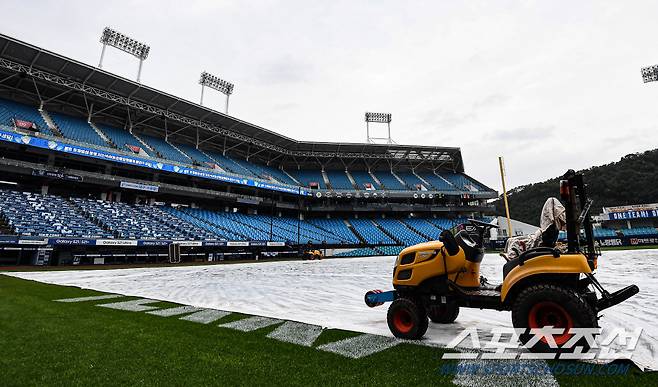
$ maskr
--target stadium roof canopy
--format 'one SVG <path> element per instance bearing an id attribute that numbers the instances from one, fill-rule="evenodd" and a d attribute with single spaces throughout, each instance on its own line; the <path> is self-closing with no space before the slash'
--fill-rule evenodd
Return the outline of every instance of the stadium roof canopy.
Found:
<path id="1" fill-rule="evenodd" d="M 409 145 L 298 141 L 253 124 L 122 77 L 7 36 L 0 34 L 0 93 L 11 98 L 39 104 L 43 103 L 48 111 L 53 108 L 90 118 L 95 122 L 105 122 L 123 127 L 128 123 L 136 130 L 164 135 L 178 142 L 187 142 L 207 147 L 212 147 L 265 161 L 299 166 L 311 162 L 342 165 L 360 160 L 368 166 L 384 162 L 399 167 L 413 167 L 442 168 L 464 172 L 460 148 L 454 147 L 417 146 Z"/>

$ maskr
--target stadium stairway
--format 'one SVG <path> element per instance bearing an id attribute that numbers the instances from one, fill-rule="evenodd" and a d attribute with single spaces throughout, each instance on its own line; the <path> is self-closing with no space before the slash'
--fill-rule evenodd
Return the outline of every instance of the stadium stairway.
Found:
<path id="1" fill-rule="evenodd" d="M 350 224 L 347 220 L 343 220 L 343 221 L 350 231 L 356 236 L 360 243 L 361 244 L 368 244 L 368 243 L 362 235 L 354 228 L 352 224 Z"/>
<path id="2" fill-rule="evenodd" d="M 90 120 L 88 123 L 92 128 L 98 135 L 100 137 L 106 142 L 112 145 L 113 145 L 113 143 L 111 139 L 97 126 L 92 122 Z"/>
<path id="3" fill-rule="evenodd" d="M 70 116 L 63 113 L 51 112 L 53 113 L 45 113 L 50 115 L 57 128 L 64 137 L 79 142 L 103 147 L 107 147 L 108 143 L 91 127 L 87 120 L 77 117 Z"/>
<path id="4" fill-rule="evenodd" d="M 423 236 L 429 240 L 437 240 L 439 235 L 441 231 L 439 228 L 423 219 L 410 218 L 408 219 L 404 219 L 403 222 L 409 229 Z"/>
<path id="5" fill-rule="evenodd" d="M 220 239 L 231 240 L 249 240 L 249 237 L 242 232 L 237 231 L 234 227 L 230 229 L 224 224 L 220 224 L 216 221 L 212 221 L 214 217 L 218 217 L 219 214 L 204 210 L 187 208 L 183 209 L 176 209 L 169 207 L 164 207 L 165 210 L 182 219 L 212 232 L 219 236 Z"/>
<path id="6" fill-rule="evenodd" d="M 251 229 L 257 232 L 258 234 L 267 235 L 271 233 L 273 238 L 272 239 L 276 238 L 279 240 L 285 240 L 285 236 L 281 235 L 279 228 L 273 223 L 270 225 L 258 220 L 254 218 L 251 223 L 247 222 L 243 217 L 248 215 L 238 214 L 228 214 L 231 221 L 239 224 L 248 229 Z M 265 237 L 266 238 L 258 238 L 261 239 L 270 239 Z"/>
<path id="7" fill-rule="evenodd" d="M 392 233 L 384 227 L 377 222 L 376 221 L 372 221 L 375 226 L 382 232 L 390 238 L 399 244 L 399 245 L 403 245 L 404 243 Z"/>
<path id="8" fill-rule="evenodd" d="M 386 219 L 378 219 L 376 222 L 382 229 L 387 231 L 391 236 L 395 235 L 396 240 L 400 241 L 402 245 L 408 246 L 423 242 L 427 242 L 429 238 L 424 236 L 410 228 L 403 222 L 401 220 L 384 218 Z"/>
<path id="9" fill-rule="evenodd" d="M 51 116 L 45 109 L 40 109 L 42 110 L 38 110 L 39 113 L 47 125 L 49 130 L 56 136 L 61 137 L 65 137 Z"/>
<path id="10" fill-rule="evenodd" d="M 145 215 L 157 221 L 159 221 L 173 229 L 185 231 L 190 237 L 197 239 L 203 239 L 210 240 L 217 239 L 218 235 L 211 231 L 189 222 L 181 224 L 180 219 L 175 216 L 164 209 L 164 206 L 144 205 L 136 205 L 137 211 L 141 211 Z"/>

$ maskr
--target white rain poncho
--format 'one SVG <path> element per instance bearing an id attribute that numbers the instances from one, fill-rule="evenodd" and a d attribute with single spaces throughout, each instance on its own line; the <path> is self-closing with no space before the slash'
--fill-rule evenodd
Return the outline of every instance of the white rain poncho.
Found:
<path id="1" fill-rule="evenodd" d="M 554 198 L 548 198 L 543 207 L 540 217 L 540 227 L 535 233 L 528 235 L 508 238 L 505 247 L 505 255 L 508 260 L 517 258 L 520 254 L 529 249 L 540 246 L 542 239 L 542 234 L 548 230 L 552 224 L 558 231 L 566 229 L 566 214 L 565 209 L 558 199 Z"/>

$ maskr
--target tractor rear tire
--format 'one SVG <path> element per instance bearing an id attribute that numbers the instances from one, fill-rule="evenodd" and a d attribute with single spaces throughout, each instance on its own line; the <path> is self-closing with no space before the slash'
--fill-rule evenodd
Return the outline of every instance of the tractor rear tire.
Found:
<path id="1" fill-rule="evenodd" d="M 387 320 L 389 328 L 395 337 L 412 340 L 417 340 L 423 337 L 428 328 L 428 317 L 425 308 L 421 305 L 408 298 L 399 298 L 392 302 L 388 310 L 387 316 Z"/>
<path id="2" fill-rule="evenodd" d="M 440 304 L 431 306 L 428 310 L 428 315 L 430 319 L 433 323 L 447 324 L 455 321 L 459 314 L 460 308 L 456 301 L 450 301 L 445 304 Z"/>
<path id="3" fill-rule="evenodd" d="M 571 288 L 547 283 L 530 286 L 520 292 L 512 306 L 512 319 L 514 328 L 524 328 L 526 332 L 518 336 L 521 342 L 533 352 L 552 353 L 572 352 L 578 347 L 582 347 L 582 353 L 586 352 L 591 348 L 584 337 L 568 349 L 564 346 L 572 337 L 567 331 L 572 328 L 598 328 L 598 321 L 596 313 L 592 306 L 585 301 L 577 291 Z M 551 326 L 564 329 L 564 334 L 552 336 L 558 348 L 551 347 L 546 339 L 542 338 L 533 345 L 527 345 L 534 335 L 529 332 L 529 328 L 541 328 L 545 326 Z"/>

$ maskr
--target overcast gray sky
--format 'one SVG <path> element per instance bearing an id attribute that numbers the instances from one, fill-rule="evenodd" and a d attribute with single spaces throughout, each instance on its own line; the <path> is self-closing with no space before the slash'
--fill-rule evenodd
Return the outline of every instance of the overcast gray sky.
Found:
<path id="1" fill-rule="evenodd" d="M 152 46 L 141 77 L 145 84 L 196 102 L 199 98 L 198 74 L 205 69 L 237 84 L 231 100 L 230 114 L 296 139 L 359 142 L 365 141 L 364 111 L 392 112 L 393 139 L 402 144 L 460 146 L 468 174 L 500 190 L 496 156 L 505 156 L 510 187 L 555 177 L 569 168 L 583 168 L 616 160 L 626 154 L 658 147 L 658 84 L 642 84 L 639 67 L 658 63 L 658 1 L 442 1 L 104 1 L 0 1 L 4 16 L 0 32 L 96 66 L 100 53 L 99 35 L 108 25 Z M 115 50 L 107 50 L 104 69 L 134 79 L 137 61 Z M 205 102 L 220 108 L 224 102 L 220 96 L 207 94 Z"/>

